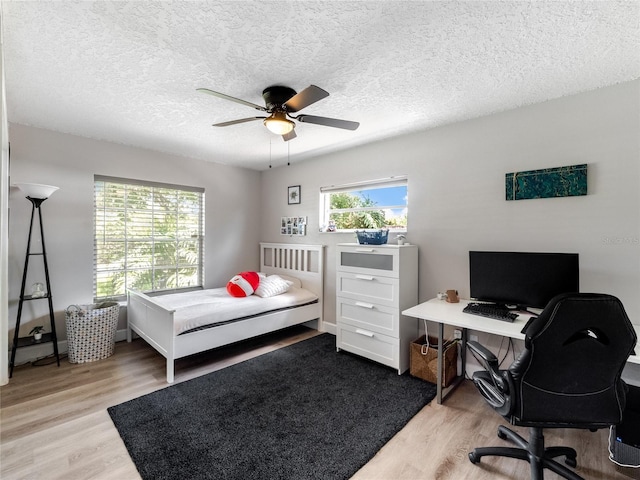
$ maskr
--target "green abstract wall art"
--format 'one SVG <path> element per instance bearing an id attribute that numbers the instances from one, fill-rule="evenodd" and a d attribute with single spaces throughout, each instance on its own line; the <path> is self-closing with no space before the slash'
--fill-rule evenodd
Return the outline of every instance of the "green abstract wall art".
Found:
<path id="1" fill-rule="evenodd" d="M 516 200 L 587 195 L 587 164 L 576 165 L 509 173 L 505 174 L 505 182 L 506 200 Z"/>

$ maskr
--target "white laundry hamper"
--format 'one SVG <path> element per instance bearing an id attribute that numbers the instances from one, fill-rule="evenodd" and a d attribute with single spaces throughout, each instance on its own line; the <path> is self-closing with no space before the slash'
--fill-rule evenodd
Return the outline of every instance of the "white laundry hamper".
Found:
<path id="1" fill-rule="evenodd" d="M 68 359 L 70 363 L 82 363 L 95 361 L 107 358 L 114 353 L 116 334 L 120 307 L 117 302 L 103 302 L 103 303 L 84 305 L 70 305 L 66 310 L 66 327 L 68 342 Z"/>

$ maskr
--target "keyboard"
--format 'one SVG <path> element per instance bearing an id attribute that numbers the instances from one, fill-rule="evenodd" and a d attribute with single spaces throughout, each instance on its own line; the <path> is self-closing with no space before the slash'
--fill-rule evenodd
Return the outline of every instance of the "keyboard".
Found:
<path id="1" fill-rule="evenodd" d="M 493 304 L 470 302 L 463 310 L 463 312 L 509 322 L 513 322 L 518 316 L 518 314 L 510 312 L 506 307 Z"/>

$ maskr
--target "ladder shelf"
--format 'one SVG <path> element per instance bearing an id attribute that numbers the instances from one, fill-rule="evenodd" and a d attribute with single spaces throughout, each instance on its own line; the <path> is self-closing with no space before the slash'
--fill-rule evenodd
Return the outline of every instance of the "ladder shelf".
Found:
<path id="1" fill-rule="evenodd" d="M 15 363 L 16 352 L 18 348 L 33 346 L 49 343 L 53 343 L 53 353 L 56 359 L 58 367 L 60 366 L 60 360 L 55 323 L 48 266 L 42 220 L 42 215 L 40 206 L 44 199 L 39 199 L 28 197 L 32 204 L 31 218 L 21 288 L 18 307 L 17 317 L 11 353 L 10 366 L 10 377 L 12 376 Z M 48 302 L 50 333 L 43 333 L 41 340 L 36 341 L 32 336 L 26 337 L 19 337 L 19 333 L 24 302 L 27 301 L 44 300 L 45 298 Z M 29 258 L 32 256 L 41 256 L 43 261 L 46 285 L 46 290 L 44 295 L 39 296 L 25 295 L 26 282 L 29 265 Z M 31 251 L 31 243 L 35 213 L 37 209 L 38 213 L 42 251 L 33 253 Z"/>

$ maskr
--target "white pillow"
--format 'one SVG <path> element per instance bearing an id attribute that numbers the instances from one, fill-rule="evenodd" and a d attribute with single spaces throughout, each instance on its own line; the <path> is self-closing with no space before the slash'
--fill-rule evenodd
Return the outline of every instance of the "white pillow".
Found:
<path id="1" fill-rule="evenodd" d="M 270 297 L 282 294 L 288 291 L 293 282 L 282 279 L 279 275 L 272 275 L 264 278 L 260 278 L 259 284 L 254 294 L 264 298 Z"/>
<path id="2" fill-rule="evenodd" d="M 284 280 L 288 282 L 290 282 L 291 286 L 297 288 L 302 288 L 302 286 L 301 282 L 298 278 L 289 276 L 288 275 L 280 274 L 279 276 Z"/>

